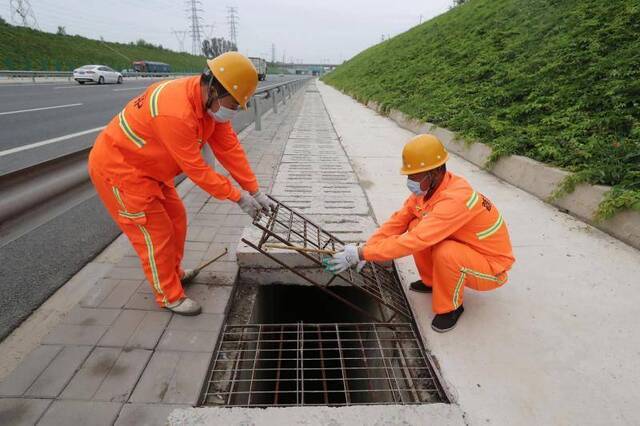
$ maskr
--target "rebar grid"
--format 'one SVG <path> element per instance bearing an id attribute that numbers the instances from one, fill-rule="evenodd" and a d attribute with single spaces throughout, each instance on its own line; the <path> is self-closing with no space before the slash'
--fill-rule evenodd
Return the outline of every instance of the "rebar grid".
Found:
<path id="1" fill-rule="evenodd" d="M 367 262 L 360 273 L 350 269 L 339 274 L 328 278 L 326 282 L 321 283 L 303 270 L 295 270 L 280 259 L 275 259 L 262 245 L 274 242 L 316 249 L 328 249 L 338 251 L 343 249 L 345 243 L 305 217 L 283 204 L 274 199 L 277 204 L 275 211 L 269 215 L 261 214 L 252 223 L 263 232 L 259 242 L 243 241 L 312 284 L 324 289 L 330 294 L 353 307 L 353 303 L 348 303 L 327 288 L 336 283 L 333 281 L 339 280 L 361 290 L 373 298 L 382 305 L 394 312 L 392 315 L 381 307 L 379 318 L 374 316 L 371 318 L 383 322 L 390 322 L 398 313 L 407 319 L 412 319 L 411 312 L 394 270 L 388 270 L 383 266 L 374 262 Z M 321 267 L 323 258 L 327 256 L 320 253 L 298 252 Z"/>
<path id="2" fill-rule="evenodd" d="M 202 405 L 244 406 L 249 407 L 284 406 L 386 404 L 416 404 L 446 401 L 411 324 L 407 323 L 334 323 L 314 324 L 297 323 L 293 324 L 265 324 L 225 325 L 216 356 L 209 374 Z"/>

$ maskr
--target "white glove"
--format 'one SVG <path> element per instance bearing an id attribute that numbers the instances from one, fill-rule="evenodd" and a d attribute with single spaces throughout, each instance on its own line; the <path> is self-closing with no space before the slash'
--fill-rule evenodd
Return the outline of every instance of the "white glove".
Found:
<path id="1" fill-rule="evenodd" d="M 268 213 L 269 212 L 274 211 L 277 205 L 275 201 L 274 201 L 268 197 L 263 193 L 260 191 L 258 191 L 252 194 L 252 195 L 255 200 L 259 203 L 262 208 L 262 210 Z"/>
<path id="2" fill-rule="evenodd" d="M 327 260 L 325 270 L 332 273 L 337 274 L 357 265 L 357 272 L 360 272 L 366 263 L 366 261 L 359 259 L 358 248 L 356 245 L 350 244 L 349 245 L 345 245 L 343 251 L 334 254 L 333 257 Z"/>
<path id="3" fill-rule="evenodd" d="M 237 203 L 242 210 L 246 213 L 254 219 L 258 214 L 261 209 L 261 205 L 252 196 L 247 193 L 243 192 L 240 198 Z"/>

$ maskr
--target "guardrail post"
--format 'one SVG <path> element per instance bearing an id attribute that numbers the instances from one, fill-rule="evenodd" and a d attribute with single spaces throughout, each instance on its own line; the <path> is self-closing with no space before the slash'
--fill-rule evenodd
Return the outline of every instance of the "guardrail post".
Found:
<path id="1" fill-rule="evenodd" d="M 35 83 L 36 81 L 36 74 L 34 73 L 32 73 L 32 82 Z"/>
<path id="2" fill-rule="evenodd" d="M 282 90 L 281 94 L 283 105 L 286 105 L 287 101 L 286 100 L 286 92 L 288 91 L 288 87 L 287 85 L 283 85 L 281 90 Z"/>
<path id="3" fill-rule="evenodd" d="M 278 109 L 277 104 L 278 104 L 277 99 L 276 97 L 279 90 L 278 89 L 274 89 L 269 92 L 272 97 L 273 101 L 273 111 L 274 113 L 278 113 Z"/>
<path id="4" fill-rule="evenodd" d="M 260 129 L 261 131 L 261 115 L 260 108 L 258 102 L 258 98 L 254 96 L 253 98 L 254 114 L 254 118 L 255 124 L 254 129 L 259 131 Z"/>

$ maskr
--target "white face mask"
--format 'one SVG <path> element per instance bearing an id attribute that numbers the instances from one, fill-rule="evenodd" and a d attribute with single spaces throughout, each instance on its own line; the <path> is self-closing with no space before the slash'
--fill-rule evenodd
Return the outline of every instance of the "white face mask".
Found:
<path id="1" fill-rule="evenodd" d="M 218 110 L 215 112 L 210 111 L 212 110 L 207 110 L 208 114 L 218 123 L 225 123 L 231 121 L 237 114 L 238 110 L 230 109 L 220 105 Z"/>
<path id="2" fill-rule="evenodd" d="M 421 188 L 421 182 L 423 181 L 417 182 L 410 179 L 407 179 L 407 186 L 410 191 L 417 196 L 423 196 L 425 195 L 427 191 L 423 191 Z"/>

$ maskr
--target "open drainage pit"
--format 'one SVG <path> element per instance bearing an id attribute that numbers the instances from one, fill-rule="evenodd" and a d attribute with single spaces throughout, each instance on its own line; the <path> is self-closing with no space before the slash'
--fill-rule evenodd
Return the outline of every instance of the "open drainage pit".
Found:
<path id="1" fill-rule="evenodd" d="M 416 330 L 412 314 L 400 285 L 395 269 L 369 263 L 359 275 L 352 271 L 335 276 L 322 271 L 321 257 L 288 251 L 275 253 L 266 252 L 263 245 L 271 241 L 291 244 L 294 238 L 306 247 L 329 247 L 337 249 L 344 243 L 283 205 L 279 206 L 272 218 L 259 218 L 253 223 L 264 232 L 257 236 L 254 229 L 247 229 L 237 253 L 240 272 L 233 299 L 212 360 L 201 398 L 201 405 L 230 407 L 234 406 L 253 407 L 326 405 L 331 406 L 374 404 L 422 404 L 448 401 Z"/>
<path id="2" fill-rule="evenodd" d="M 318 405 L 397 404 L 433 403 L 446 401 L 412 325 L 408 323 L 373 323 L 361 314 L 314 287 L 285 285 L 251 286 L 255 297 L 249 296 L 248 292 L 237 298 L 228 318 L 235 322 L 225 324 L 212 364 L 202 405 L 256 407 Z M 363 297 L 358 290 L 349 287 L 335 290 L 349 300 Z M 248 322 L 236 322 L 243 316 Z M 370 309 L 376 309 L 375 303 L 371 303 Z"/>

